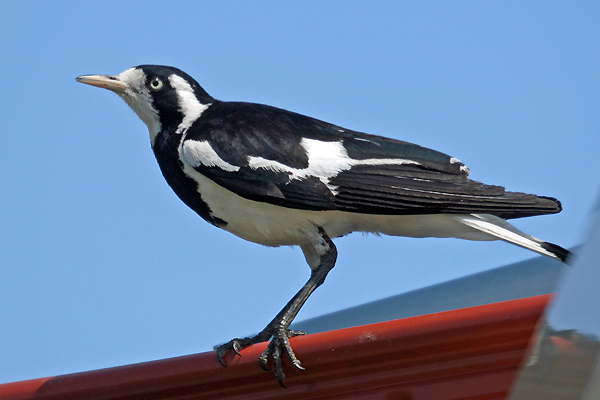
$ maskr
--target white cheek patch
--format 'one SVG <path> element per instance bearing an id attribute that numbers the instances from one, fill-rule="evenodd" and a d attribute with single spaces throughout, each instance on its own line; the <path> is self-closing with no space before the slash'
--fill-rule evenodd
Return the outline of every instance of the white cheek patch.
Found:
<path id="1" fill-rule="evenodd" d="M 356 165 L 403 165 L 407 164 L 420 165 L 416 161 L 405 159 L 379 159 L 375 158 L 359 160 L 350 158 L 346 150 L 343 146 L 342 142 L 327 142 L 311 139 L 303 138 L 300 145 L 305 149 L 308 156 L 308 167 L 304 169 L 293 168 L 282 163 L 260 157 L 248 157 L 249 166 L 254 169 L 262 168 L 271 170 L 275 172 L 283 172 L 288 174 L 291 179 L 296 179 L 301 180 L 313 176 L 317 177 L 335 193 L 337 187 L 329 184 L 329 180 L 344 171 Z"/>
<path id="2" fill-rule="evenodd" d="M 178 99 L 179 108 L 184 117 L 183 121 L 181 122 L 176 131 L 178 135 L 188 129 L 201 115 L 211 104 L 202 104 L 198 101 L 192 88 L 188 82 L 178 75 L 173 74 L 168 78 L 171 85 L 176 91 Z"/>
<path id="3" fill-rule="evenodd" d="M 229 172 L 236 172 L 241 168 L 231 164 L 221 158 L 210 145 L 207 141 L 202 141 L 188 140 L 184 142 L 180 152 L 185 160 L 194 167 L 201 165 L 208 167 L 216 167 Z"/>

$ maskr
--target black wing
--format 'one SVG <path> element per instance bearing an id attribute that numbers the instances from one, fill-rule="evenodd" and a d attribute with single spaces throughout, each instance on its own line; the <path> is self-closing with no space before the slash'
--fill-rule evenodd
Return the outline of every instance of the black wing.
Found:
<path id="1" fill-rule="evenodd" d="M 245 198 L 291 208 L 313 210 L 336 210 L 372 214 L 490 213 L 505 219 L 560 212 L 560 203 L 554 199 L 516 192 L 506 192 L 503 187 L 487 185 L 468 179 L 468 168 L 456 159 L 445 154 L 410 143 L 348 130 L 306 116 L 267 106 L 249 103 L 214 102 L 189 129 L 184 144 L 184 157 L 197 171 L 220 185 Z M 306 144 L 316 145 L 318 154 Z M 196 147 L 210 151 L 191 151 Z"/>

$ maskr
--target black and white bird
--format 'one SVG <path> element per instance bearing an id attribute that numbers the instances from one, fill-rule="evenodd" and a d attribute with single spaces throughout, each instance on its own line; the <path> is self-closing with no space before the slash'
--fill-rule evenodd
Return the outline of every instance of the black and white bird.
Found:
<path id="1" fill-rule="evenodd" d="M 299 245 L 311 270 L 310 279 L 273 320 L 255 337 L 235 339 L 216 349 L 219 361 L 224 365 L 223 357 L 230 349 L 239 354 L 241 348 L 258 342 L 271 341 L 258 360 L 265 370 L 273 362 L 276 377 L 281 385 L 284 377 L 281 364 L 284 352 L 296 367 L 303 369 L 289 342 L 289 337 L 305 334 L 288 328 L 309 296 L 323 281 L 336 262 L 337 250 L 331 239 L 357 231 L 408 237 L 450 237 L 471 240 L 503 240 L 564 262 L 569 254 L 567 250 L 524 233 L 505 220 L 561 212 L 560 202 L 553 198 L 506 191 L 503 187 L 484 184 L 468 179 L 469 169 L 457 159 L 440 152 L 406 142 L 354 131 L 299 114 L 265 105 L 241 102 L 227 102 L 214 99 L 190 76 L 177 68 L 143 64 L 116 75 L 89 75 L 77 77 L 78 82 L 111 90 L 122 97 L 148 127 L 153 151 L 166 181 L 181 200 L 209 223 L 248 241 L 268 246 Z"/>

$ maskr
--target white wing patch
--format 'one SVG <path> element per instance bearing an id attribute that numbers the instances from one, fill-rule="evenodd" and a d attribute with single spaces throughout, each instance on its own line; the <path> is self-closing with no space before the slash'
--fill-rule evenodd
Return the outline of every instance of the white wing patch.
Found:
<path id="1" fill-rule="evenodd" d="M 182 133 L 190 127 L 210 105 L 211 104 L 202 104 L 198 101 L 192 88 L 188 82 L 180 76 L 174 74 L 168 77 L 171 85 L 176 91 L 178 99 L 179 108 L 184 117 L 177 129 L 176 132 L 178 134 Z"/>
<path id="2" fill-rule="evenodd" d="M 255 170 L 262 168 L 268 170 L 287 174 L 290 180 L 303 180 L 314 176 L 321 180 L 332 192 L 336 192 L 337 187 L 329 183 L 330 179 L 356 165 L 403 165 L 407 164 L 420 165 L 417 161 L 406 159 L 381 159 L 375 158 L 358 160 L 350 157 L 340 141 L 334 142 L 327 142 L 304 138 L 300 143 L 308 155 L 308 167 L 303 169 L 294 168 L 280 162 L 255 156 L 247 156 L 248 166 Z M 232 165 L 221 158 L 207 141 L 186 140 L 183 144 L 181 151 L 184 158 L 194 167 L 201 165 L 208 167 L 217 167 L 229 172 L 236 172 L 240 170 L 239 166 Z"/>
<path id="3" fill-rule="evenodd" d="M 335 193 L 337 187 L 329 184 L 329 180 L 345 170 L 349 170 L 352 166 L 359 165 L 402 165 L 409 164 L 418 165 L 419 163 L 413 160 L 403 159 L 379 159 L 375 158 L 359 160 L 350 158 L 341 141 L 331 142 L 327 142 L 311 139 L 303 138 L 300 145 L 305 149 L 308 156 L 308 167 L 304 169 L 293 168 L 285 164 L 275 161 L 253 156 L 248 157 L 249 166 L 254 169 L 262 168 L 277 172 L 283 172 L 288 174 L 290 179 L 302 180 L 312 176 L 317 177 Z"/>
<path id="4" fill-rule="evenodd" d="M 208 167 L 217 167 L 229 172 L 236 172 L 241 168 L 231 164 L 221 158 L 210 145 L 207 141 L 202 141 L 188 140 L 183 142 L 183 145 L 181 151 L 185 160 L 186 160 L 194 167 L 201 165 Z"/>

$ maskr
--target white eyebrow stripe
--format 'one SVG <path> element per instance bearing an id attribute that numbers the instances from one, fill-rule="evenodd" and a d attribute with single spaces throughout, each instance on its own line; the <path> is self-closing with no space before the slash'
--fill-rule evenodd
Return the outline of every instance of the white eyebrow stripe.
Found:
<path id="1" fill-rule="evenodd" d="M 211 104 L 201 104 L 197 99 L 193 90 L 193 89 L 187 81 L 178 75 L 173 74 L 168 77 L 171 86 L 175 89 L 178 99 L 179 108 L 183 115 L 183 120 L 177 128 L 176 133 L 179 134 L 188 129 L 201 115 Z"/>

